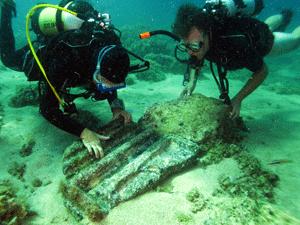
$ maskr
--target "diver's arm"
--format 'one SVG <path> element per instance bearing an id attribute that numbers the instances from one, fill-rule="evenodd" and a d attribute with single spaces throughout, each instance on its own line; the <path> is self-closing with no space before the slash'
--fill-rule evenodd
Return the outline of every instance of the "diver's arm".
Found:
<path id="1" fill-rule="evenodd" d="M 268 74 L 268 69 L 266 64 L 264 62 L 262 66 L 258 71 L 254 72 L 250 79 L 247 82 L 242 88 L 236 95 L 232 100 L 231 104 L 233 109 L 232 108 L 231 116 L 234 118 L 238 117 L 240 113 L 241 104 L 243 100 L 262 84 L 262 83 L 266 78 Z"/>
<path id="2" fill-rule="evenodd" d="M 45 84 L 45 81 L 42 81 L 43 84 L 40 85 L 41 92 L 40 97 L 40 112 L 43 116 L 46 119 L 55 126 L 69 133 L 79 137 L 85 128 L 84 126 L 77 122 L 73 119 L 68 116 L 70 115 L 66 115 L 60 110 L 59 105 L 60 107 L 58 100 L 57 100 L 48 84 Z"/>
<path id="3" fill-rule="evenodd" d="M 123 110 L 125 109 L 123 101 L 120 99 L 118 97 L 117 91 L 113 91 L 109 93 L 108 92 L 106 97 L 112 111 L 113 111 L 114 108 L 119 108 Z"/>
<path id="4" fill-rule="evenodd" d="M 24 57 L 28 50 L 29 50 L 27 46 L 21 49 L 17 50 L 15 48 L 15 40 L 12 28 L 12 19 L 13 13 L 16 14 L 15 9 L 14 1 L 10 0 L 10 1 L 7 0 L 2 3 L 1 12 L 0 36 L 0 48 L 1 60 L 4 65 L 9 68 L 18 71 L 22 71 Z"/>
<path id="5" fill-rule="evenodd" d="M 196 86 L 198 78 L 200 72 L 200 68 L 198 67 L 191 67 L 189 71 L 189 81 L 185 86 L 185 87 L 182 92 L 181 91 L 180 97 L 189 96 L 192 94 Z"/>
<path id="6" fill-rule="evenodd" d="M 132 121 L 132 117 L 130 113 L 125 110 L 125 106 L 123 100 L 119 99 L 116 90 L 109 95 L 107 99 L 110 105 L 111 110 L 113 115 L 113 119 L 118 119 L 116 118 L 123 117 L 124 119 L 124 123 L 126 124 L 131 122 Z"/>
<path id="7" fill-rule="evenodd" d="M 257 71 L 253 73 L 253 74 L 251 77 L 243 87 L 237 94 L 233 99 L 235 99 L 241 102 L 250 94 L 259 86 L 261 85 L 261 84 L 266 78 L 268 74 L 268 69 L 265 63 L 263 65 L 260 70 Z"/>

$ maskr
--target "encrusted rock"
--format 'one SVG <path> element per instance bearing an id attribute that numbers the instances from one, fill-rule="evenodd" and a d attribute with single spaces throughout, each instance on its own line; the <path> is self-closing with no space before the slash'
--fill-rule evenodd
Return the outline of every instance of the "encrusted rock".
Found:
<path id="1" fill-rule="evenodd" d="M 105 156 L 101 161 L 92 158 L 81 142 L 76 142 L 66 149 L 64 156 L 64 173 L 67 179 L 62 185 L 61 190 L 65 199 L 65 204 L 78 219 L 88 219 L 92 221 L 100 220 L 114 207 L 121 202 L 128 200 L 144 192 L 157 186 L 164 180 L 170 176 L 197 162 L 197 158 L 203 152 L 201 144 L 209 140 L 222 136 L 222 124 L 225 120 L 227 112 L 222 102 L 199 95 L 194 95 L 190 97 L 155 105 L 149 109 L 137 124 L 131 124 L 124 127 L 121 121 L 114 121 L 101 129 L 102 133 L 112 138 L 103 145 Z"/>
<path id="2" fill-rule="evenodd" d="M 198 144 L 205 143 L 216 138 L 223 136 L 225 132 L 231 128 L 229 124 L 226 129 L 223 127 L 227 120 L 228 111 L 222 102 L 214 99 L 205 97 L 201 95 L 196 94 L 189 97 L 178 100 L 174 100 L 164 104 L 157 104 L 150 108 L 141 119 L 140 123 L 147 125 L 150 124 L 161 134 L 170 134 L 190 140 Z"/>

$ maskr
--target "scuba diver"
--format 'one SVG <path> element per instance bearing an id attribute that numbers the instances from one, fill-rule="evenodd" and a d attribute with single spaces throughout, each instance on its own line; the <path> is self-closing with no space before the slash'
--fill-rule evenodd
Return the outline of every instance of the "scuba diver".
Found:
<path id="1" fill-rule="evenodd" d="M 109 139 L 109 137 L 98 134 L 76 121 L 73 116 L 77 111 L 73 102 L 76 97 L 92 98 L 94 100 L 107 100 L 110 106 L 114 118 L 123 117 L 125 123 L 130 123 L 131 115 L 125 109 L 123 101 L 118 98 L 117 90 L 126 86 L 125 79 L 130 71 L 138 72 L 142 68 L 149 69 L 149 64 L 130 66 L 129 53 L 142 61 L 144 60 L 121 46 L 120 38 L 115 31 L 114 27 L 110 24 L 109 14 L 101 15 L 87 2 L 78 0 L 64 0 L 58 5 L 78 13 L 80 18 L 57 9 L 49 7 L 39 9 L 33 14 L 31 27 L 37 33 L 38 39 L 33 43 L 36 53 L 47 73 L 45 77 L 42 76 L 41 70 L 38 66 L 28 45 L 20 49 L 15 50 L 15 41 L 11 24 L 12 16 L 16 15 L 15 3 L 11 0 L 1 0 L 1 19 L 0 42 L 1 59 L 4 65 L 14 70 L 24 72 L 29 81 L 39 81 L 40 101 L 39 105 L 40 111 L 44 118 L 57 127 L 80 138 L 90 154 L 98 158 L 104 156 L 101 141 Z M 86 91 L 77 95 L 69 93 L 72 87 L 84 87 Z"/>
<path id="2" fill-rule="evenodd" d="M 239 118 L 242 101 L 258 87 L 264 80 L 268 73 L 268 69 L 263 59 L 266 55 L 280 55 L 291 51 L 300 46 L 300 26 L 295 29 L 292 33 L 285 33 L 283 32 L 288 25 L 294 13 L 290 10 L 283 10 L 280 14 L 269 17 L 264 23 L 252 17 L 253 16 L 259 14 L 264 7 L 263 0 L 206 0 L 204 7 L 201 8 L 193 4 L 186 4 L 181 6 L 177 12 L 176 18 L 172 28 L 173 32 L 160 30 L 142 33 L 139 38 L 143 39 L 158 34 L 166 35 L 174 39 L 178 44 L 175 49 L 175 56 L 179 61 L 188 65 L 187 70 L 184 76 L 184 88 L 180 96 L 187 96 L 192 94 L 196 86 L 198 76 L 205 60 L 209 61 L 211 70 L 220 92 L 220 97 L 224 102 L 232 107 L 231 118 Z M 229 97 L 229 84 L 226 76 L 228 71 L 241 69 L 246 68 L 253 73 L 251 77 L 242 89 L 231 99 Z M 215 73 L 214 68 L 217 68 L 218 77 Z M 187 53 L 188 58 L 181 57 Z"/>
<path id="3" fill-rule="evenodd" d="M 220 97 L 224 102 L 232 107 L 231 118 L 239 118 L 242 101 L 258 87 L 265 79 L 268 73 L 268 69 L 263 59 L 266 55 L 278 55 L 289 52 L 300 46 L 300 26 L 295 29 L 292 33 L 283 33 L 292 16 L 292 12 L 288 10 L 283 10 L 281 14 L 270 17 L 264 23 L 250 16 L 256 15 L 263 9 L 263 2 L 256 0 L 245 0 L 241 1 L 225 0 L 220 1 L 212 0 L 208 0 L 202 9 L 192 4 L 181 6 L 178 11 L 173 26 L 173 32 L 183 40 L 177 46 L 179 50 L 187 52 L 191 56 L 190 65 L 192 67 L 188 82 L 182 93 L 183 96 L 187 95 L 191 95 L 195 88 L 200 69 L 205 59 L 210 62 L 210 67 L 221 93 Z M 226 77 L 227 71 L 240 69 L 245 68 L 253 73 L 251 77 L 236 95 L 230 100 L 228 95 L 229 89 L 228 81 Z M 213 63 L 216 65 L 219 77 L 218 80 L 214 72 Z"/>

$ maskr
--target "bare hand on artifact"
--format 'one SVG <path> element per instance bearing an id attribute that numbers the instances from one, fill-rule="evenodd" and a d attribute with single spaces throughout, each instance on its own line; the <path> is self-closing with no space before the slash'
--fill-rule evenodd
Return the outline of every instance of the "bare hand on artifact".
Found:
<path id="1" fill-rule="evenodd" d="M 114 109 L 112 110 L 113 114 L 113 120 L 118 119 L 116 118 L 123 117 L 124 119 L 124 123 L 127 124 L 131 122 L 132 121 L 132 117 L 130 113 L 124 110 L 116 108 L 117 109 Z"/>
<path id="2" fill-rule="evenodd" d="M 103 140 L 107 140 L 111 137 L 101 135 L 86 128 L 82 131 L 82 132 L 80 136 L 84 145 L 87 149 L 90 155 L 95 155 L 95 156 L 98 160 L 99 156 L 101 159 L 104 155 L 103 149 L 101 145 L 101 141 Z"/>
<path id="3" fill-rule="evenodd" d="M 230 117 L 233 119 L 235 119 L 239 117 L 240 115 L 241 105 L 241 101 L 234 98 L 233 98 L 231 102 L 232 111 L 230 113 Z"/>

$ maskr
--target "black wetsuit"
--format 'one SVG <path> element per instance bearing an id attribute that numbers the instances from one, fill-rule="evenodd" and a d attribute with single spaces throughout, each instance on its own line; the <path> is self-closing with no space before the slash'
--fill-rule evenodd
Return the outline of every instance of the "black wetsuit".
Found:
<path id="1" fill-rule="evenodd" d="M 218 21 L 215 21 L 211 31 L 210 47 L 208 52 L 204 58 L 215 63 L 218 63 L 227 70 L 233 70 L 246 68 L 253 72 L 257 72 L 262 68 L 263 62 L 263 57 L 269 53 L 273 45 L 274 37 L 266 24 L 254 18 L 242 18 L 235 17 L 231 18 L 225 18 L 222 22 Z"/>
<path id="2" fill-rule="evenodd" d="M 47 44 L 43 58 L 43 64 L 46 69 L 48 77 L 55 88 L 62 93 L 67 88 L 71 87 L 86 86 L 90 92 L 91 91 L 97 95 L 97 100 L 102 100 L 107 99 L 110 105 L 117 99 L 117 92 L 115 91 L 105 94 L 98 93 L 92 79 L 94 71 L 95 73 L 99 51 L 105 46 L 113 44 L 120 44 L 119 38 L 112 32 L 105 34 L 99 34 L 99 37 L 92 38 L 89 34 L 77 30 L 75 31 L 66 32 L 58 36 L 49 43 Z M 49 86 L 44 81 L 40 81 L 41 85 L 40 104 L 40 111 L 44 117 L 56 126 L 72 134 L 79 136 L 85 127 L 63 113 L 59 108 L 58 100 L 57 100 Z"/>
<path id="3" fill-rule="evenodd" d="M 102 100 L 107 99 L 112 108 L 112 103 L 119 102 L 116 91 L 105 94 L 101 94 L 97 91 L 95 86 L 92 81 L 93 74 L 96 69 L 97 60 L 99 51 L 105 46 L 112 44 L 121 44 L 118 36 L 112 30 L 111 32 L 99 33 L 95 35 L 89 34 L 79 30 L 62 33 L 50 40 L 39 55 L 41 62 L 45 69 L 47 76 L 52 84 L 60 96 L 69 87 L 87 86 L 89 91 L 95 94 L 97 100 Z M 13 33 L 11 26 L 11 12 L 2 9 L 0 44 L 1 58 L 4 65 L 14 70 L 25 72 L 27 75 L 31 73 L 40 73 L 36 65 L 28 65 L 34 62 L 27 46 L 19 50 L 15 50 L 15 45 Z M 77 136 L 79 136 L 85 127 L 72 118 L 67 114 L 60 110 L 58 101 L 49 86 L 40 74 L 33 74 L 40 78 L 40 112 L 46 119 L 57 127 Z M 117 103 L 116 105 L 122 105 Z"/>

